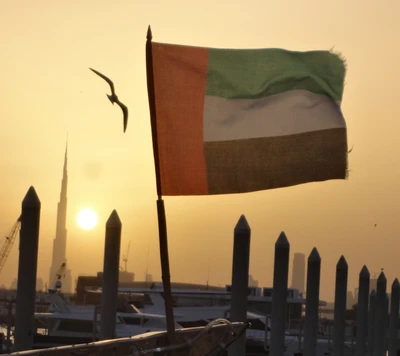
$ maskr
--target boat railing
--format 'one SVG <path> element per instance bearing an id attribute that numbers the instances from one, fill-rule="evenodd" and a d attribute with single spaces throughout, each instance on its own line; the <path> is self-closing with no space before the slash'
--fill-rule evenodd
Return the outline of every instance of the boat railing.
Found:
<path id="1" fill-rule="evenodd" d="M 163 355 L 173 351 L 179 353 L 181 351 L 189 352 L 191 356 L 195 356 L 218 355 L 223 352 L 240 336 L 244 333 L 248 325 L 246 323 L 230 322 L 225 319 L 216 319 L 204 327 L 187 328 L 176 330 L 176 344 L 172 345 L 168 345 L 167 334 L 165 331 L 155 332 L 151 332 L 127 338 L 123 338 L 99 341 L 85 344 L 74 345 L 55 347 L 43 349 L 14 352 L 6 355 L 15 356 L 70 356 L 75 355 L 84 356 L 105 355 L 121 356 L 130 355 L 135 356 L 150 355 Z"/>

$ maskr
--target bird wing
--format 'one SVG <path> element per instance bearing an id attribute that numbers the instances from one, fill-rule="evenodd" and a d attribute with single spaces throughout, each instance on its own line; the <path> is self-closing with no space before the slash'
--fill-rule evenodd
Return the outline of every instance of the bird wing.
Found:
<path id="1" fill-rule="evenodd" d="M 124 132 L 126 131 L 128 120 L 128 108 L 122 103 L 118 100 L 116 100 L 117 105 L 119 105 L 122 110 L 123 114 L 123 120 Z"/>
<path id="2" fill-rule="evenodd" d="M 91 68 L 88 68 L 91 70 L 106 81 L 109 85 L 111 89 L 112 95 L 115 96 L 115 91 L 113 82 L 107 77 L 101 73 Z"/>

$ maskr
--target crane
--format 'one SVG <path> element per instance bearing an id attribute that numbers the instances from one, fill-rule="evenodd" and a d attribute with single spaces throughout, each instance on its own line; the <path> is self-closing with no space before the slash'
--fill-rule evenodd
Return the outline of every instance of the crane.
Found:
<path id="1" fill-rule="evenodd" d="M 131 241 L 129 241 L 126 253 L 123 257 L 124 267 L 125 273 L 127 270 L 128 254 L 129 254 L 130 246 Z"/>
<path id="2" fill-rule="evenodd" d="M 9 235 L 5 237 L 5 239 L 1 247 L 0 252 L 0 274 L 5 264 L 10 252 L 13 245 L 20 229 L 21 223 L 21 215 L 17 220 L 13 226 Z"/>
<path id="3" fill-rule="evenodd" d="M 51 292 L 61 289 L 61 279 L 65 276 L 66 264 L 67 263 L 62 263 L 60 267 L 55 274 L 50 282 L 48 291 Z"/>

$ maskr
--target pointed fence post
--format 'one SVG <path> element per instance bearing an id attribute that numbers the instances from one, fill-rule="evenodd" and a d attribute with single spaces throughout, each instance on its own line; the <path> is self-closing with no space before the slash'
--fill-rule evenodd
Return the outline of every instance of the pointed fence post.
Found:
<path id="1" fill-rule="evenodd" d="M 375 323 L 375 319 L 376 299 L 376 291 L 372 289 L 370 296 L 369 310 L 368 329 L 368 354 L 369 356 L 373 356 L 374 352 L 374 338 L 375 328 L 374 330 Z"/>
<path id="2" fill-rule="evenodd" d="M 316 354 L 316 348 L 318 332 L 318 322 L 319 300 L 320 279 L 321 259 L 317 249 L 314 247 L 308 258 L 307 275 L 306 311 L 305 318 L 304 343 L 304 355 L 315 356 Z"/>
<path id="3" fill-rule="evenodd" d="M 386 309 L 386 295 L 387 281 L 384 273 L 382 271 L 378 278 L 377 282 L 376 305 L 375 312 L 374 329 L 374 356 L 385 356 L 385 343 L 386 327 L 385 323 L 386 319 L 385 317 Z"/>
<path id="4" fill-rule="evenodd" d="M 37 267 L 41 203 L 33 186 L 31 186 L 22 202 L 21 227 L 20 234 L 19 253 L 18 276 L 16 302 L 15 346 L 14 351 L 31 350 L 33 345 L 34 326 L 35 328 L 34 320 L 36 289 Z"/>
<path id="5" fill-rule="evenodd" d="M 399 282 L 397 277 L 392 284 L 391 295 L 390 310 L 389 333 L 389 339 L 388 356 L 397 356 L 397 336 L 398 332 L 399 314 L 399 307 L 400 299 Z"/>
<path id="6" fill-rule="evenodd" d="M 13 314 L 13 303 L 15 303 L 15 299 L 9 301 L 7 311 L 7 333 L 6 340 L 7 342 L 6 347 L 6 351 L 7 353 L 11 353 L 11 347 L 12 349 L 11 341 L 10 336 L 11 338 L 11 330 L 14 319 Z"/>
<path id="7" fill-rule="evenodd" d="M 272 301 L 271 339 L 270 354 L 272 356 L 283 356 L 285 349 L 286 314 L 288 286 L 288 276 L 289 260 L 290 244 L 284 232 L 281 233 L 275 245 L 274 270 L 273 284 Z"/>
<path id="8" fill-rule="evenodd" d="M 233 264 L 232 267 L 232 276 L 231 297 L 230 320 L 234 322 L 247 322 L 248 290 L 249 263 L 250 255 L 250 242 L 251 230 L 244 215 L 242 215 L 239 220 L 234 230 Z M 228 356 L 244 356 L 246 352 L 246 336 L 244 333 L 239 339 L 234 342 L 228 350 Z"/>
<path id="9" fill-rule="evenodd" d="M 345 256 L 341 256 L 337 264 L 336 269 L 335 295 L 334 310 L 334 318 L 333 341 L 333 356 L 343 356 L 344 354 L 345 327 L 346 323 L 346 305 L 347 291 L 348 269 L 348 265 L 344 257 Z"/>
<path id="10" fill-rule="evenodd" d="M 98 329 L 97 330 L 98 320 L 98 315 L 100 310 L 101 312 L 101 306 L 97 305 L 94 307 L 93 316 L 93 321 L 92 336 L 92 340 L 93 342 L 97 341 Z"/>
<path id="11" fill-rule="evenodd" d="M 385 310 L 384 319 L 385 317 L 384 324 L 385 331 L 384 336 L 384 346 L 385 354 L 383 355 L 387 356 L 388 348 L 388 342 L 389 324 L 389 296 L 386 292 L 385 305 Z"/>
<path id="12" fill-rule="evenodd" d="M 360 272 L 359 277 L 359 285 L 358 300 L 357 309 L 356 332 L 356 356 L 366 356 L 366 346 L 368 326 L 368 305 L 370 282 L 370 274 L 367 267 L 364 265 Z"/>
<path id="13" fill-rule="evenodd" d="M 115 338 L 116 321 L 118 297 L 119 267 L 121 231 L 122 225 L 116 210 L 113 210 L 106 224 L 106 230 L 104 256 L 103 278 L 101 303 L 100 326 L 100 339 L 102 340 Z"/>

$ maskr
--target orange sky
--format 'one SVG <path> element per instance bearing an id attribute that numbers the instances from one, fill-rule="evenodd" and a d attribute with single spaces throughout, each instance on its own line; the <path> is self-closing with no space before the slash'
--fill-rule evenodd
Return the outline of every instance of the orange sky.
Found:
<path id="1" fill-rule="evenodd" d="M 0 172 L 0 236 L 7 235 L 20 213 L 21 201 L 30 185 L 34 186 L 42 203 L 38 275 L 46 279 L 48 275 L 67 131 L 69 136 L 68 239 L 68 263 L 75 279 L 79 273 L 91 274 L 101 270 L 104 244 L 104 223 L 115 208 L 122 220 L 122 255 L 131 239 L 128 267 L 141 280 L 147 268 L 159 280 L 158 232 L 155 205 L 156 198 L 145 69 L 145 39 L 147 27 L 151 23 L 154 41 L 214 47 L 248 48 L 265 47 L 281 47 L 294 50 L 329 49 L 333 47 L 347 58 L 348 70 L 342 108 L 347 121 L 349 147 L 355 145 L 350 157 L 350 180 L 309 184 L 262 192 L 225 196 L 165 198 L 168 225 L 172 281 L 206 282 L 211 259 L 210 284 L 230 283 L 233 229 L 241 214 L 245 214 L 252 229 L 250 273 L 266 287 L 272 284 L 273 248 L 279 233 L 285 231 L 291 244 L 291 252 L 309 253 L 315 245 L 322 256 L 321 298 L 331 299 L 334 289 L 335 264 L 342 253 L 349 263 L 349 289 L 354 290 L 361 266 L 366 263 L 372 274 L 384 267 L 390 285 L 395 277 L 400 277 L 397 241 L 400 231 L 398 182 L 400 178 L 397 155 L 400 148 L 398 91 L 400 51 L 398 47 L 400 2 L 392 0 L 382 2 L 337 0 L 334 5 L 319 1 L 232 1 L 228 3 L 206 0 L 196 3 L 188 1 L 71 0 L 67 2 L 45 0 L 27 1 L 0 1 L 0 39 L 2 76 L 0 114 Z M 120 99 L 129 107 L 130 117 L 126 134 L 122 134 L 122 114 L 105 98 L 110 89 L 88 67 L 97 69 L 113 79 Z M 87 232 L 76 227 L 76 213 L 83 207 L 91 207 L 99 213 L 99 226 Z M 0 276 L 0 282 L 8 286 L 17 274 L 17 243 Z"/>

